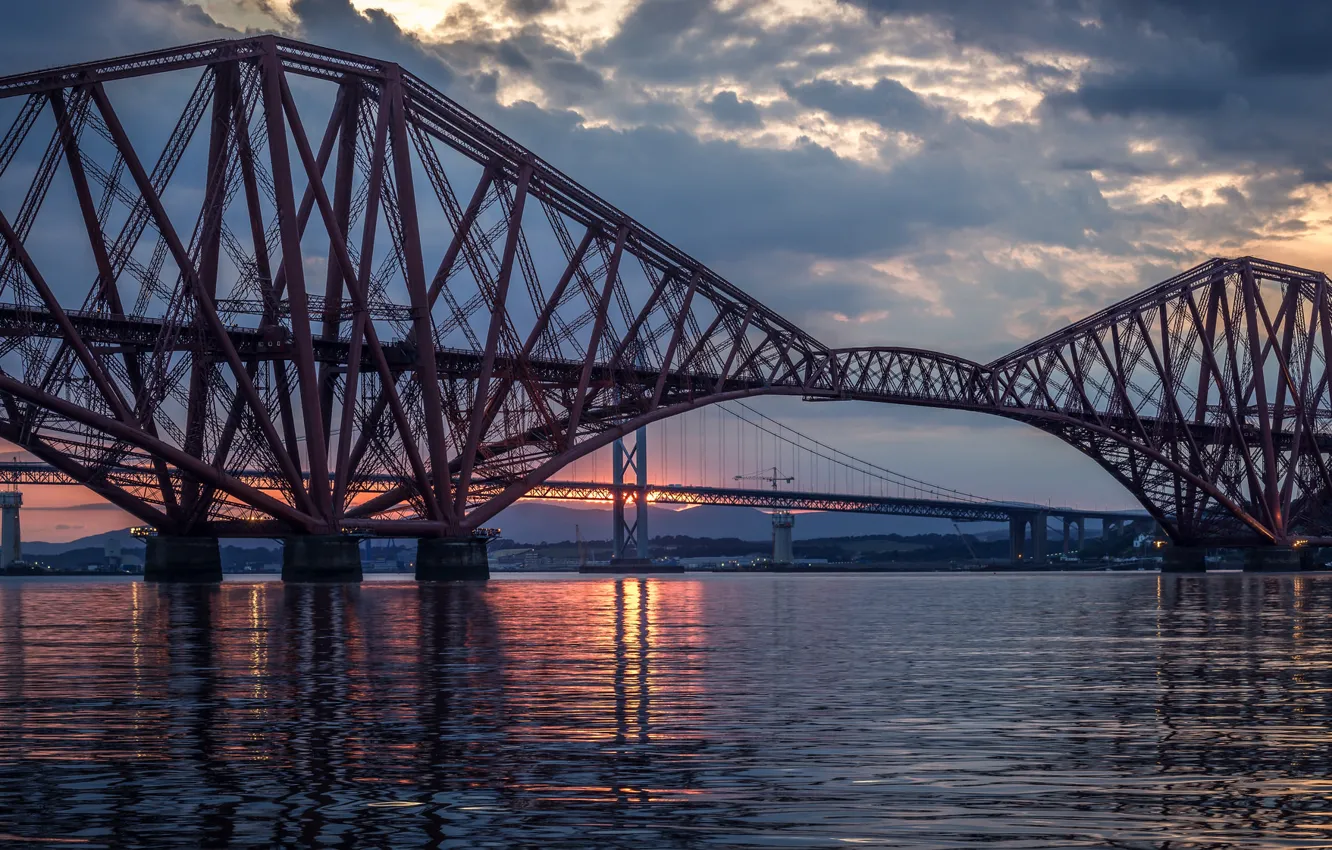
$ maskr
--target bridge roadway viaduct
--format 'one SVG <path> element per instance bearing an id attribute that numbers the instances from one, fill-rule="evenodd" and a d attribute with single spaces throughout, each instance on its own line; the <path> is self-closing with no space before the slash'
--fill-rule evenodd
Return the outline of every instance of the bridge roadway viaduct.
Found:
<path id="1" fill-rule="evenodd" d="M 780 510 L 840 512 L 942 519 L 958 522 L 1009 523 L 1010 562 L 1044 563 L 1048 555 L 1045 530 L 1051 518 L 1061 520 L 1065 554 L 1075 538 L 1077 551 L 1084 547 L 1087 520 L 1100 520 L 1104 534 L 1122 534 L 1124 523 L 1154 521 L 1148 513 L 1140 511 L 1096 511 L 1018 502 L 974 501 L 676 485 L 649 486 L 641 491 L 636 485 L 552 480 L 532 488 L 525 499 L 615 502 L 618 489 L 620 500 L 646 499 L 648 503 L 664 505 L 708 505 Z M 0 485 L 80 485 L 77 481 L 50 464 L 38 462 L 0 462 Z M 236 537 L 283 536 L 263 522 L 239 523 L 229 531 Z M 255 470 L 231 470 L 230 474 L 256 487 L 272 487 L 271 474 Z M 130 466 L 117 469 L 120 475 L 151 475 L 150 471 Z M 398 481 L 386 476 L 380 483 L 386 489 Z M 199 554 L 208 559 L 212 556 L 201 549 Z"/>

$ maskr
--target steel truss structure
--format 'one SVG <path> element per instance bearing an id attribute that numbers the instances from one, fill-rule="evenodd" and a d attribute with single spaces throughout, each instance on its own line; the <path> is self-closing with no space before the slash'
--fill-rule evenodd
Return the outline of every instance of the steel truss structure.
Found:
<path id="1" fill-rule="evenodd" d="M 268 35 L 199 45 L 0 79 L 0 103 L 13 118 L 0 143 L 0 434 L 145 522 L 174 535 L 362 532 L 463 537 L 571 461 L 655 420 L 710 403 L 763 393 L 972 409 L 1028 422 L 1086 452 L 1133 492 L 1176 542 L 1255 545 L 1330 541 L 1327 350 L 1331 340 L 1326 275 L 1253 259 L 1214 260 L 988 365 L 921 349 L 831 349 L 398 66 Z M 153 123 L 176 92 L 185 104 L 169 127 Z M 230 473 L 237 469 L 264 469 L 259 481 Z"/>

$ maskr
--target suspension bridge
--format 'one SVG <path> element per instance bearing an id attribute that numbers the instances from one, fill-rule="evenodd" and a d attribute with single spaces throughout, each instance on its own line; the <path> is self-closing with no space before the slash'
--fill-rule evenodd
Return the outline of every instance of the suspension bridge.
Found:
<path id="1" fill-rule="evenodd" d="M 899 347 L 831 348 L 396 64 L 267 35 L 219 41 L 0 78 L 0 285 L 0 437 L 154 528 L 148 574 L 162 580 L 218 576 L 217 538 L 232 535 L 283 537 L 287 579 L 359 578 L 358 534 L 418 538 L 418 578 L 485 576 L 487 555 L 477 529 L 573 463 L 650 425 L 711 405 L 765 395 L 948 408 L 1000 416 L 1039 428 L 1088 455 L 1131 493 L 1170 538 L 1169 569 L 1203 570 L 1206 547 L 1245 547 L 1255 568 L 1297 567 L 1299 547 L 1332 545 L 1332 391 L 1325 372 L 1332 331 L 1325 274 L 1250 257 L 1211 260 L 985 365 L 942 352 Z"/>
<path id="2" fill-rule="evenodd" d="M 774 513 L 774 527 L 792 528 L 791 512 L 838 512 L 948 520 L 954 523 L 1007 523 L 1010 532 L 1010 562 L 1042 563 L 1046 558 L 1049 526 L 1053 520 L 1065 554 L 1082 550 L 1088 520 L 1101 522 L 1101 534 L 1117 535 L 1131 521 L 1152 521 L 1146 511 L 1102 510 L 994 499 L 931 483 L 856 457 L 787 426 L 743 402 L 709 406 L 640 429 L 628 438 L 578 460 L 565 470 L 573 479 L 552 479 L 535 486 L 523 497 L 529 499 L 604 503 L 612 509 L 612 558 L 628 567 L 650 567 L 648 506 L 722 506 L 760 509 Z M 0 462 L 0 486 L 79 484 L 51 464 L 14 459 Z M 258 470 L 233 470 L 229 473 L 261 490 L 276 486 L 273 474 Z M 0 535 L 0 568 L 17 553 L 4 535 Z M 18 512 L 20 501 L 3 502 L 6 493 L 0 492 L 0 517 Z M 398 482 L 393 476 L 382 476 L 378 482 L 383 489 Z"/>
<path id="3" fill-rule="evenodd" d="M 628 440 L 617 440 L 608 459 L 604 450 L 570 466 L 575 480 L 549 480 L 530 489 L 527 498 L 609 502 L 613 509 L 612 551 L 617 560 L 645 562 L 649 557 L 648 505 L 711 505 L 756 508 L 774 512 L 774 562 L 791 559 L 778 540 L 789 537 L 793 511 L 825 511 L 940 519 L 956 523 L 989 522 L 1009 525 L 1009 561 L 1039 563 L 1046 559 L 1048 525 L 1053 519 L 1062 523 L 1059 533 L 1065 552 L 1084 548 L 1087 520 L 1100 521 L 1102 534 L 1117 534 L 1131 521 L 1152 521 L 1147 512 L 1077 508 L 992 499 L 922 480 L 853 456 L 789 427 L 742 402 L 722 402 L 640 429 Z M 691 483 L 653 484 L 653 479 Z"/>

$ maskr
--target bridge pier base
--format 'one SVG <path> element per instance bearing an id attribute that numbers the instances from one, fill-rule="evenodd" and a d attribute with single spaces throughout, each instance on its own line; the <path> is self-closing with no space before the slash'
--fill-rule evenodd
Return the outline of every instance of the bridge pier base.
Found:
<path id="1" fill-rule="evenodd" d="M 219 540 L 214 537 L 194 537 L 157 535 L 146 538 L 144 581 L 152 582 L 209 583 L 222 581 Z"/>
<path id="2" fill-rule="evenodd" d="M 1247 549 L 1244 553 L 1244 572 L 1298 572 L 1301 568 L 1301 553 L 1296 548 L 1280 546 Z"/>
<path id="3" fill-rule="evenodd" d="M 488 580 L 490 576 L 488 564 L 487 542 L 484 538 L 464 537 L 460 538 L 422 538 L 418 540 L 415 573 L 416 581 Z"/>
<path id="4" fill-rule="evenodd" d="M 1026 532 L 1028 520 L 1024 517 L 1011 516 L 1009 522 L 1009 561 L 1011 565 L 1017 565 L 1023 560 L 1026 546 Z"/>
<path id="5" fill-rule="evenodd" d="M 1205 549 L 1200 547 L 1182 546 L 1168 546 L 1163 552 L 1162 573 L 1206 573 Z"/>
<path id="6" fill-rule="evenodd" d="M 282 579 L 287 582 L 359 582 L 363 579 L 359 538 L 343 535 L 307 535 L 287 537 L 284 541 L 283 552 Z"/>

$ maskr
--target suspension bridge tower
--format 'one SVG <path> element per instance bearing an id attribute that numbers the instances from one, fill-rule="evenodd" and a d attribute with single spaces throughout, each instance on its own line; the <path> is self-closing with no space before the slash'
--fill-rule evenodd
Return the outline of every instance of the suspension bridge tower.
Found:
<path id="1" fill-rule="evenodd" d="M 635 431 L 632 446 L 626 447 L 624 439 L 617 439 L 613 445 L 613 564 L 627 566 L 647 566 L 650 562 L 647 493 L 647 430 L 645 426 Z M 626 473 L 632 473 L 634 482 L 631 490 L 634 496 L 635 518 L 633 524 L 626 521 L 626 497 L 630 491 L 626 484 Z"/>

